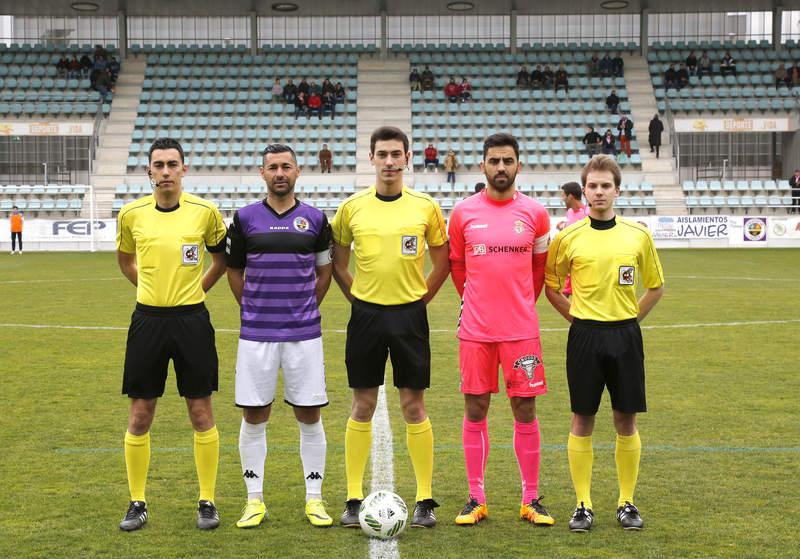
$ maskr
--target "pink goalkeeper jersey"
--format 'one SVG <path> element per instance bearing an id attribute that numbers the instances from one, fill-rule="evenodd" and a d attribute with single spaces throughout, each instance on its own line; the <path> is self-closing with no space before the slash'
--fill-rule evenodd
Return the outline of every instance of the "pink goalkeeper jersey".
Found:
<path id="1" fill-rule="evenodd" d="M 567 209 L 566 216 L 566 227 L 584 218 L 588 215 L 587 207 L 585 205 L 581 205 L 581 207 L 577 210 Z"/>
<path id="2" fill-rule="evenodd" d="M 543 283 L 544 269 L 549 239 L 550 222 L 548 214 L 542 205 L 518 191 L 512 199 L 500 202 L 492 200 L 484 190 L 459 203 L 454 209 L 449 222 L 450 257 L 453 280 L 462 296 L 462 309 L 457 336 L 464 340 L 494 342 L 539 338 L 539 327 L 535 304 Z"/>

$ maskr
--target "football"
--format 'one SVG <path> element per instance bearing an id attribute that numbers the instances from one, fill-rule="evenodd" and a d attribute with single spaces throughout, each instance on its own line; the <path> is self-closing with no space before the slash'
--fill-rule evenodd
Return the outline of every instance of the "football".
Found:
<path id="1" fill-rule="evenodd" d="M 376 491 L 367 496 L 362 502 L 359 513 L 359 520 L 362 530 L 369 536 L 384 539 L 390 539 L 399 535 L 406 528 L 408 517 L 408 509 L 401 497 L 389 491 Z"/>

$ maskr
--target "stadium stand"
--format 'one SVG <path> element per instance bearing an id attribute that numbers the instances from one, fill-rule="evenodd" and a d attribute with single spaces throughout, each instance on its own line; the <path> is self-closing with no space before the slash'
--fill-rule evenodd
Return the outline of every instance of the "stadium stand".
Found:
<path id="1" fill-rule="evenodd" d="M 791 206 L 791 189 L 787 180 L 723 180 L 701 180 L 695 181 L 687 180 L 683 182 L 682 187 L 690 213 L 745 213 L 749 210 L 756 210 L 760 212 L 769 212 L 774 214 L 783 213 Z"/>
<path id="2" fill-rule="evenodd" d="M 29 217 L 68 217 L 80 215 L 83 206 L 84 196 L 90 187 L 86 185 L 9 185 L 0 186 L 0 212 L 9 212 L 15 205 Z"/>

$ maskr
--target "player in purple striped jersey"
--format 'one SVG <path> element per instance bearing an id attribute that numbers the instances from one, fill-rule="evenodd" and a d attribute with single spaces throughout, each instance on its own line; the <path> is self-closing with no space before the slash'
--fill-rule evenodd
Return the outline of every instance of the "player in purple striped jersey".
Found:
<path id="1" fill-rule="evenodd" d="M 237 526 L 243 528 L 256 527 L 267 517 L 263 497 L 264 465 L 267 453 L 266 428 L 276 390 L 278 369 L 282 369 L 284 377 L 284 401 L 293 407 L 300 430 L 300 450 L 306 484 L 306 515 L 313 526 L 329 526 L 333 523 L 324 508 L 321 489 L 325 468 L 326 440 L 319 409 L 327 404 L 319 306 L 330 285 L 332 270 L 330 254 L 331 234 L 330 226 L 323 212 L 294 198 L 294 185 L 300 173 L 295 154 L 289 146 L 272 144 L 265 148 L 260 172 L 267 185 L 267 197 L 262 201 L 236 211 L 228 232 L 227 247 L 228 280 L 232 291 L 241 308 L 241 325 L 236 367 L 235 403 L 244 410 L 239 442 L 243 474 L 248 493 L 247 503 Z"/>

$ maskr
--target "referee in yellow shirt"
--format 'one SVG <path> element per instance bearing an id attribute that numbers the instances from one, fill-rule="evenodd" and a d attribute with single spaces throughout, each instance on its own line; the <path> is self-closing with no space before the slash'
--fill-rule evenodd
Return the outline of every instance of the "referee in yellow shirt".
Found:
<path id="1" fill-rule="evenodd" d="M 169 360 L 173 361 L 179 394 L 186 399 L 190 419 L 194 429 L 194 454 L 200 489 L 196 526 L 201 529 L 214 529 L 220 524 L 214 498 L 219 452 L 219 437 L 212 412 L 211 395 L 218 388 L 218 360 L 215 345 L 215 334 L 204 304 L 205 295 L 226 271 L 225 254 L 226 227 L 217 208 L 212 204 L 182 191 L 182 179 L 187 170 L 181 145 L 173 139 L 158 139 L 150 147 L 148 171 L 153 193 L 124 206 L 118 215 L 117 246 L 118 263 L 123 274 L 137 289 L 137 302 L 128 333 L 122 392 L 130 397 L 130 411 L 124 447 L 131 502 L 119 529 L 131 531 L 141 528 L 147 520 L 145 489 L 150 457 L 150 427 L 153 421 L 157 400 L 164 392 Z M 205 251 L 212 253 L 212 263 L 204 274 Z"/>
<path id="2" fill-rule="evenodd" d="M 646 227 L 615 215 L 614 202 L 620 193 L 621 171 L 613 157 L 598 154 L 592 158 L 582 171 L 583 192 L 589 204 L 589 216 L 562 230 L 550 245 L 545 273 L 546 295 L 555 308 L 571 323 L 568 339 L 566 365 L 572 412 L 572 423 L 568 443 L 569 466 L 577 498 L 577 506 L 569 523 L 571 531 L 586 532 L 591 528 L 594 517 L 590 494 L 593 455 L 592 436 L 595 420 L 604 387 L 609 391 L 617 435 L 615 455 L 619 485 L 617 520 L 625 530 L 640 530 L 644 523 L 633 501 L 642 446 L 636 426 L 636 414 L 646 410 L 643 342 L 639 325 L 662 296 L 664 280 L 660 262 L 650 233 Z M 566 277 L 571 277 L 572 300 L 563 295 Z M 637 281 L 646 289 L 637 302 L 636 291 Z"/>
<path id="3" fill-rule="evenodd" d="M 408 136 L 395 127 L 381 127 L 374 131 L 370 140 L 370 159 L 376 171 L 375 185 L 350 197 L 340 205 L 332 224 L 334 243 L 333 276 L 352 305 L 347 331 L 345 358 L 349 384 L 353 391 L 353 404 L 345 435 L 347 501 L 340 523 L 347 527 L 359 527 L 358 514 L 363 495 L 363 476 L 371 445 L 371 420 L 377 404 L 379 388 L 383 383 L 387 356 L 391 356 L 394 378 L 406 424 L 406 441 L 417 482 L 416 504 L 411 525 L 418 527 L 433 527 L 437 521 L 433 509 L 439 505 L 432 499 L 433 439 L 432 428 L 424 406 L 424 390 L 430 386 L 430 348 L 426 304 L 434 297 L 450 271 L 445 221 L 438 204 L 428 195 L 417 192 L 403 185 L 403 171 L 411 159 Z M 426 244 L 432 261 L 432 269 L 426 279 L 423 270 Z M 355 275 L 348 270 L 352 243 L 355 256 Z"/>

